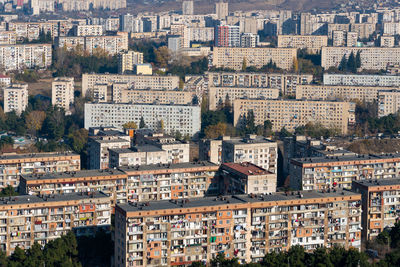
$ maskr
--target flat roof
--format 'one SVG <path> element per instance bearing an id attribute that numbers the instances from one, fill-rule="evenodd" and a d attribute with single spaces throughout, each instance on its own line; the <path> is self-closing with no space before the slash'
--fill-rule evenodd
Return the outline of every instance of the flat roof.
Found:
<path id="1" fill-rule="evenodd" d="M 395 178 L 393 179 L 369 179 L 353 181 L 353 183 L 354 183 L 368 187 L 385 186 L 400 185 L 400 178 Z"/>
<path id="2" fill-rule="evenodd" d="M 108 169 L 104 170 L 85 170 L 75 171 L 61 172 L 55 173 L 35 174 L 21 175 L 21 179 L 22 178 L 29 181 L 32 180 L 46 180 L 55 179 L 76 178 L 91 177 L 96 176 L 125 175 L 125 173 L 124 172 L 117 169 Z"/>
<path id="3" fill-rule="evenodd" d="M 136 152 L 128 148 L 112 148 L 108 150 L 118 154 L 130 153 L 134 153 Z"/>
<path id="4" fill-rule="evenodd" d="M 351 155 L 344 155 L 320 157 L 316 157 L 296 158 L 292 159 L 292 161 L 304 164 L 311 163 L 319 163 L 338 162 L 351 161 L 372 160 L 387 159 L 396 158 L 400 158 L 400 153 L 387 153 L 385 154 L 379 154 L 357 155 L 359 154 Z"/>
<path id="5" fill-rule="evenodd" d="M 159 147 L 152 145 L 144 144 L 146 145 L 139 145 L 132 147 L 132 151 L 133 150 L 136 152 L 148 152 L 165 151 Z"/>
<path id="6" fill-rule="evenodd" d="M 101 143 L 115 143 L 126 142 L 130 143 L 131 142 L 125 139 L 120 138 L 114 139 L 98 139 L 94 138 L 93 141 Z"/>
<path id="7" fill-rule="evenodd" d="M 142 165 L 129 167 L 121 167 L 119 168 L 120 170 L 125 172 L 136 171 L 159 170 L 168 169 L 183 169 L 201 167 L 218 167 L 219 165 L 206 161 L 201 161 L 197 162 L 178 163 L 174 164 L 162 164 Z"/>
<path id="8" fill-rule="evenodd" d="M 244 162 L 242 163 L 223 163 L 222 166 L 225 166 L 236 171 L 248 176 L 255 175 L 261 175 L 268 174 L 272 174 L 272 173 L 263 168 L 249 162 Z"/>
<path id="9" fill-rule="evenodd" d="M 307 199 L 335 197 L 352 196 L 359 195 L 361 194 L 345 190 L 341 190 L 339 191 L 324 192 L 316 191 L 294 191 L 287 194 L 282 192 L 268 194 L 252 195 L 240 195 L 216 197 L 212 197 L 192 198 L 183 200 L 179 200 L 176 202 L 172 200 L 164 200 L 134 203 L 125 203 L 117 204 L 118 207 L 127 212 L 146 211 L 181 208 L 192 208 L 210 206 L 226 205 L 227 203 L 232 204 L 239 204 L 263 202 L 280 201 Z"/>
<path id="10" fill-rule="evenodd" d="M 54 194 L 47 196 L 26 195 L 7 197 L 0 197 L 0 205 L 13 205 L 22 204 L 37 203 L 52 202 L 67 201 L 80 200 L 92 198 L 108 198 L 108 195 L 100 191 L 93 191 L 95 192 L 90 192 L 80 193 L 82 192 L 63 194 Z"/>
<path id="11" fill-rule="evenodd" d="M 34 153 L 14 154 L 4 154 L 0 155 L 0 161 L 3 160 L 23 159 L 32 158 L 54 157 L 73 156 L 80 156 L 80 155 L 70 151 L 65 151 L 67 152 L 63 152 L 43 153 Z"/>
<path id="12" fill-rule="evenodd" d="M 239 138 L 227 139 L 223 139 L 223 142 L 234 144 L 246 144 L 263 143 L 276 143 L 276 142 L 265 138 L 265 137 L 258 136 L 255 138 Z"/>

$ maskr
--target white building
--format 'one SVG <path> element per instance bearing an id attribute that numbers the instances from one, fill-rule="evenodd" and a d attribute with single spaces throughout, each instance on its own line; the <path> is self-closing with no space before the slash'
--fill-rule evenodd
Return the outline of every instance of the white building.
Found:
<path id="1" fill-rule="evenodd" d="M 26 84 L 14 84 L 10 86 L 5 88 L 4 88 L 3 92 L 4 98 L 4 111 L 5 113 L 13 111 L 15 111 L 16 114 L 20 115 L 26 108 L 28 104 L 28 85 Z"/>
<path id="2" fill-rule="evenodd" d="M 345 74 L 333 74 L 325 73 L 323 76 L 323 85 L 336 85 L 359 86 L 370 86 L 391 87 L 400 87 L 400 76 L 390 75 L 367 75 Z"/>
<path id="3" fill-rule="evenodd" d="M 163 124 L 165 133 L 174 133 L 178 131 L 183 135 L 187 134 L 191 136 L 199 132 L 201 124 L 200 107 L 198 106 L 182 105 L 167 105 L 145 104 L 128 104 L 94 103 L 85 103 L 85 128 L 104 126 L 113 126 L 118 128 L 122 128 L 122 125 L 128 122 L 134 122 L 139 126 L 142 117 L 147 127 L 153 130 L 159 130 L 162 123 Z"/>
<path id="4" fill-rule="evenodd" d="M 63 78 L 60 77 L 55 79 L 52 83 L 52 105 L 58 106 L 64 109 L 67 114 L 70 113 L 70 109 L 71 105 L 74 103 L 74 78 L 62 77 Z"/>
<path id="5" fill-rule="evenodd" d="M 37 67 L 42 68 L 46 68 L 50 66 L 52 62 L 52 49 L 51 44 L 23 44 L 19 45 L 0 45 L 0 65 L 7 71 L 24 69 L 25 68 L 32 68 Z"/>

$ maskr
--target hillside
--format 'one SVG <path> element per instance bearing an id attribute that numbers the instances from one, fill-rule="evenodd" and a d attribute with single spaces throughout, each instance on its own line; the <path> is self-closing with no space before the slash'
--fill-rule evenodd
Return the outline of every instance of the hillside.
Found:
<path id="1" fill-rule="evenodd" d="M 352 142 L 347 148 L 347 149 L 356 153 L 362 154 L 377 153 L 394 153 L 398 151 L 400 152 L 400 139 L 370 139 L 366 140 L 361 140 Z"/>

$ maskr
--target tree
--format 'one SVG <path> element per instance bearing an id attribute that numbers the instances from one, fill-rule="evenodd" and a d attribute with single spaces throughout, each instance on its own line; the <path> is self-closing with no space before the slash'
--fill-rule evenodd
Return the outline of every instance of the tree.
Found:
<path id="1" fill-rule="evenodd" d="M 297 58 L 294 58 L 293 61 L 293 70 L 296 74 L 299 70 L 299 64 Z"/>
<path id="2" fill-rule="evenodd" d="M 146 126 L 143 116 L 142 116 L 140 120 L 139 128 L 141 128 L 141 129 L 146 127 Z"/>
<path id="3" fill-rule="evenodd" d="M 361 62 L 362 64 L 361 59 L 361 51 L 359 50 L 356 55 L 355 61 L 356 63 L 356 67 L 357 69 L 361 67 Z"/>
<path id="4" fill-rule="evenodd" d="M 338 67 L 339 70 L 342 71 L 346 71 L 347 69 L 347 60 L 346 55 L 343 55 L 343 56 Z"/>
<path id="5" fill-rule="evenodd" d="M 123 124 L 123 128 L 126 129 L 137 129 L 138 127 L 136 123 L 132 121 L 130 122 L 126 122 L 128 123 Z"/>
<path id="6" fill-rule="evenodd" d="M 85 128 L 81 128 L 74 131 L 70 134 L 68 136 L 69 141 L 72 148 L 75 152 L 80 153 L 81 153 L 86 146 L 87 145 L 88 137 L 88 132 Z"/>
<path id="7" fill-rule="evenodd" d="M 244 56 L 242 63 L 242 71 L 246 71 L 247 67 L 247 61 L 245 57 Z"/>
<path id="8" fill-rule="evenodd" d="M 46 117 L 43 123 L 41 131 L 43 135 L 44 134 L 47 135 L 49 139 L 55 140 L 57 141 L 61 139 L 64 135 L 65 127 L 65 117 L 64 110 L 61 108 L 57 106 L 50 106 L 47 111 L 46 113 Z"/>
<path id="9" fill-rule="evenodd" d="M 164 121 L 161 119 L 159 122 L 159 130 L 162 131 L 164 130 L 165 126 Z"/>
<path id="10" fill-rule="evenodd" d="M 6 197 L 15 196 L 19 195 L 14 188 L 10 185 L 8 185 L 8 186 L 2 189 L 0 193 L 1 198 L 2 197 Z"/>
<path id="11" fill-rule="evenodd" d="M 33 135 L 37 135 L 36 134 L 42 127 L 44 121 L 46 117 L 46 113 L 43 111 L 31 111 L 26 117 L 26 125 L 28 132 L 29 133 Z"/>
<path id="12" fill-rule="evenodd" d="M 356 73 L 357 72 L 356 59 L 354 54 L 353 51 L 352 51 L 349 56 L 348 60 L 347 61 L 347 69 L 353 73 Z"/>
<path id="13" fill-rule="evenodd" d="M 219 123 L 215 125 L 208 125 L 204 131 L 206 139 L 207 138 L 212 139 L 216 138 L 220 136 L 224 136 L 226 133 L 227 128 L 227 124 L 225 123 L 219 122 Z"/>

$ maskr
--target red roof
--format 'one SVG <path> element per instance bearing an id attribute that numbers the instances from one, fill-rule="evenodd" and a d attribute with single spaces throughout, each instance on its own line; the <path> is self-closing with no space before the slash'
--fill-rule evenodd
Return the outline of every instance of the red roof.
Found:
<path id="1" fill-rule="evenodd" d="M 231 169 L 249 176 L 252 175 L 259 175 L 270 174 L 272 173 L 267 170 L 249 162 L 243 162 L 241 163 L 223 163 L 223 164 Z"/>

